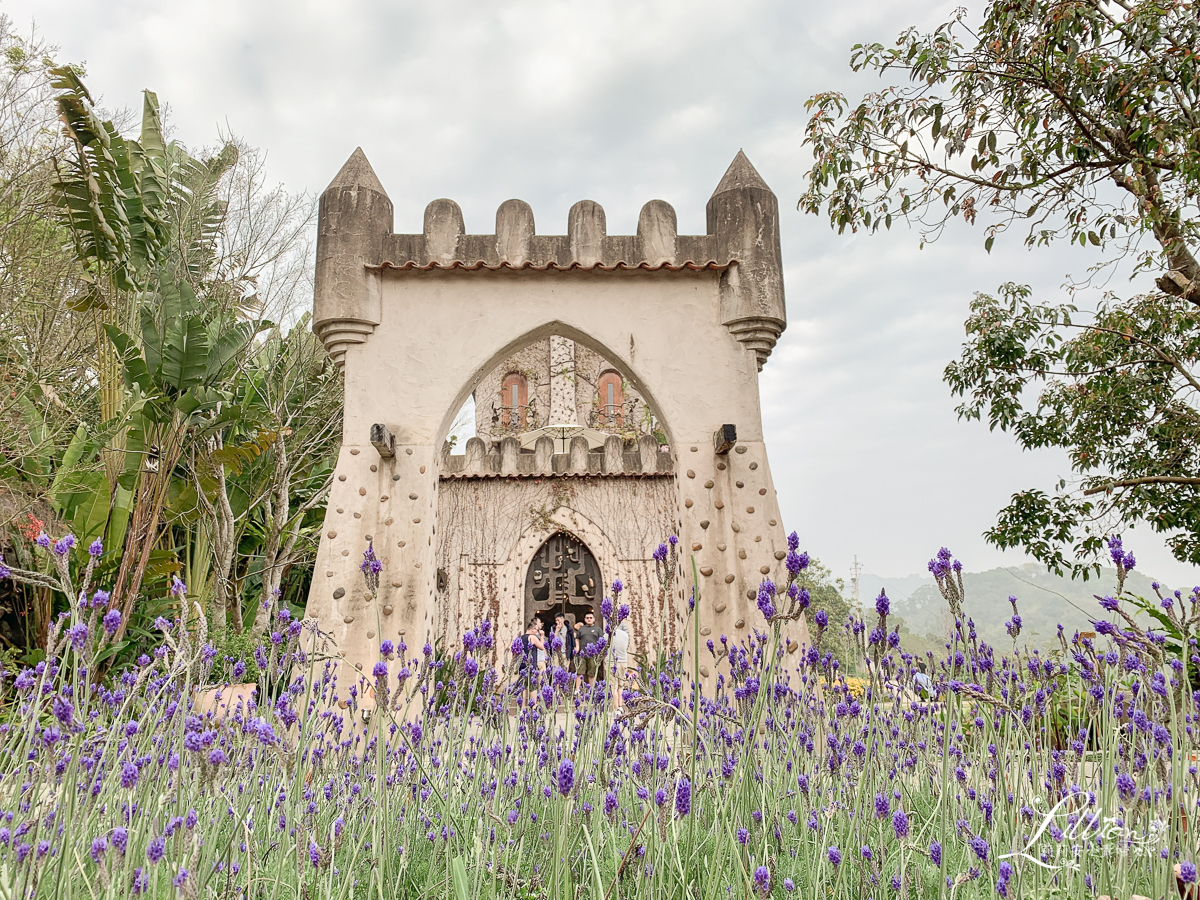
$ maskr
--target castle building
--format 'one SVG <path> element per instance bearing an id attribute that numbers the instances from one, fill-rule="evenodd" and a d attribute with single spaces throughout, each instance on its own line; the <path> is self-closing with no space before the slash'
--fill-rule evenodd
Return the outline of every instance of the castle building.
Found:
<path id="1" fill-rule="evenodd" d="M 357 149 L 320 198 L 313 328 L 346 375 L 343 439 L 306 610 L 332 635 L 345 661 L 369 672 L 383 639 L 456 643 L 462 632 L 489 618 L 505 647 L 533 615 L 549 620 L 560 610 L 574 620 L 598 606 L 616 578 L 624 583 L 634 652 L 680 642 L 692 580 L 698 584 L 700 633 L 739 639 L 766 624 L 754 601 L 762 578 L 783 582 L 786 543 L 762 435 L 757 375 L 786 325 L 776 197 L 740 151 L 708 201 L 706 235 L 677 235 L 675 211 L 662 200 L 645 204 L 634 235 L 608 235 L 603 208 L 586 199 L 570 208 L 567 235 L 538 235 L 530 206 L 517 199 L 500 205 L 493 234 L 467 234 L 458 204 L 444 198 L 428 204 L 421 234 L 393 234 L 393 206 L 362 151 Z M 456 414 L 474 396 L 477 433 L 454 455 L 446 439 Z M 665 592 L 653 552 L 670 534 L 678 535 L 678 569 Z M 369 546 L 384 565 L 376 586 L 359 569 Z M 787 646 L 793 652 L 807 637 L 802 622 L 788 625 Z"/>

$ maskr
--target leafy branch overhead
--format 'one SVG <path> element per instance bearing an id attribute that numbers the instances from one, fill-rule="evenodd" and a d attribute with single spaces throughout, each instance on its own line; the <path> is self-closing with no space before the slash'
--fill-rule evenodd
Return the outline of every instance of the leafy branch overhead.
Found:
<path id="1" fill-rule="evenodd" d="M 1103 539 L 1126 523 L 1142 521 L 1164 534 L 1178 559 L 1200 564 L 1200 385 L 1195 374 L 1200 363 L 1200 310 L 1175 298 L 1153 295 L 1101 306 L 1093 316 L 1080 316 L 1074 306 L 1035 304 L 1027 287 L 1007 283 L 996 296 L 977 294 L 966 324 L 969 339 L 960 358 L 946 368 L 945 377 L 953 392 L 964 398 L 957 410 L 964 419 L 986 419 L 990 427 L 1010 432 L 1024 449 L 1065 448 L 1079 483 L 1060 483 L 1057 496 L 1035 489 L 1016 493 L 986 537 L 1000 547 L 1021 547 L 1054 570 L 1084 572 L 1084 561 L 1103 553 Z"/>
<path id="2" fill-rule="evenodd" d="M 815 214 L 823 209 L 838 230 L 889 227 L 898 217 L 918 225 L 925 240 L 937 238 L 948 221 L 958 216 L 984 227 L 985 247 L 1015 225 L 1031 246 L 1063 239 L 1136 253 L 1140 266 L 1156 271 L 1161 291 L 1200 304 L 1200 265 L 1197 261 L 1196 197 L 1200 186 L 1200 26 L 1194 3 L 1089 0 L 1006 0 L 990 3 L 978 31 L 969 27 L 964 9 L 929 35 L 910 28 L 892 48 L 873 43 L 854 47 L 851 68 L 905 76 L 906 84 L 886 87 L 852 106 L 837 92 L 812 96 L 806 137 L 816 157 L 799 207 Z"/>
<path id="3" fill-rule="evenodd" d="M 1021 548 L 1055 571 L 1089 575 L 1108 535 L 1140 521 L 1163 533 L 1178 559 L 1200 564 L 1200 265 L 1197 261 L 1197 198 L 1200 191 L 1200 13 L 1194 3 L 1123 0 L 995 0 L 973 30 L 963 9 L 931 33 L 905 30 L 894 47 L 859 45 L 852 51 L 851 68 L 904 78 L 852 105 L 839 93 L 812 96 L 807 136 L 815 157 L 801 209 L 826 216 L 838 231 L 890 227 L 898 218 L 918 227 L 923 241 L 936 239 L 955 218 L 982 226 L 988 252 L 997 237 L 1016 227 L 1030 247 L 1062 240 L 1107 250 L 1101 267 L 1133 255 L 1135 272 L 1150 271 L 1161 292 L 1126 300 L 1106 299 L 1093 310 L 1034 302 L 1027 287 L 1004 284 L 996 295 L 978 294 L 972 304 L 962 356 L 946 368 L 944 378 L 961 402 L 958 415 L 1011 433 L 1023 449 L 1065 449 L 1073 472 L 1052 494 L 1036 488 L 1015 493 L 985 537 L 996 546 Z"/>

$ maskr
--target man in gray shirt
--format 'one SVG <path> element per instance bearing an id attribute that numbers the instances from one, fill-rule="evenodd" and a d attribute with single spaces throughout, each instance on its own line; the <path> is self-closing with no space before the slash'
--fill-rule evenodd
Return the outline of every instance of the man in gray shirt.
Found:
<path id="1" fill-rule="evenodd" d="M 595 623 L 595 617 L 593 612 L 589 611 L 584 616 L 584 624 L 577 629 L 577 670 L 583 677 L 589 685 L 594 683 L 603 659 L 602 647 L 598 646 L 603 638 L 603 629 Z"/>

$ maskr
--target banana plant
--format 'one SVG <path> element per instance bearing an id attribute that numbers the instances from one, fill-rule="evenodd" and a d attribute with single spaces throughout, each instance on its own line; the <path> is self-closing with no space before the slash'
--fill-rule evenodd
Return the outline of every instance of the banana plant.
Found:
<path id="1" fill-rule="evenodd" d="M 158 99 L 154 92 L 145 90 L 139 140 L 123 137 L 111 121 L 98 118 L 91 96 L 74 66 L 62 66 L 49 70 L 63 129 L 74 151 L 59 164 L 54 193 L 62 220 L 68 227 L 89 288 L 75 306 L 94 315 L 97 328 L 97 369 L 103 422 L 118 418 L 123 399 L 121 363 L 102 330 L 112 326 L 135 335 L 139 308 L 155 291 L 156 274 L 168 266 L 196 285 L 201 284 L 211 265 L 226 207 L 218 196 L 219 183 L 237 161 L 237 148 L 230 142 L 216 155 L 202 160 L 191 156 L 180 144 L 164 140 Z M 121 467 L 119 434 L 105 463 L 110 485 L 114 485 Z"/>
<path id="2" fill-rule="evenodd" d="M 126 464 L 118 484 L 136 493 L 122 557 L 111 599 L 112 607 L 121 609 L 123 622 L 128 620 L 162 524 L 162 514 L 176 469 L 188 441 L 202 441 L 241 416 L 241 408 L 233 403 L 228 387 L 240 358 L 257 334 L 272 324 L 240 320 L 230 314 L 212 314 L 185 280 L 177 280 L 173 272 L 160 271 L 156 278 L 157 292 L 142 304 L 139 333 L 134 336 L 110 324 L 104 328 L 121 361 L 126 388 L 139 410 L 129 427 L 125 456 Z"/>

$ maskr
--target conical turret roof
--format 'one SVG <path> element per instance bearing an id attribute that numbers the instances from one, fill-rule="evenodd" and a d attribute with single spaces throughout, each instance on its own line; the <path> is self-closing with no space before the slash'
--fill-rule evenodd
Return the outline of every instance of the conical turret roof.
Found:
<path id="1" fill-rule="evenodd" d="M 376 192 L 387 198 L 387 194 L 375 173 L 361 147 L 357 147 L 326 189 L 326 192 L 336 189 L 363 188 Z"/>
<path id="2" fill-rule="evenodd" d="M 724 192 L 749 188 L 758 188 L 771 193 L 771 190 L 740 148 L 737 154 L 713 193 L 714 197 Z"/>

